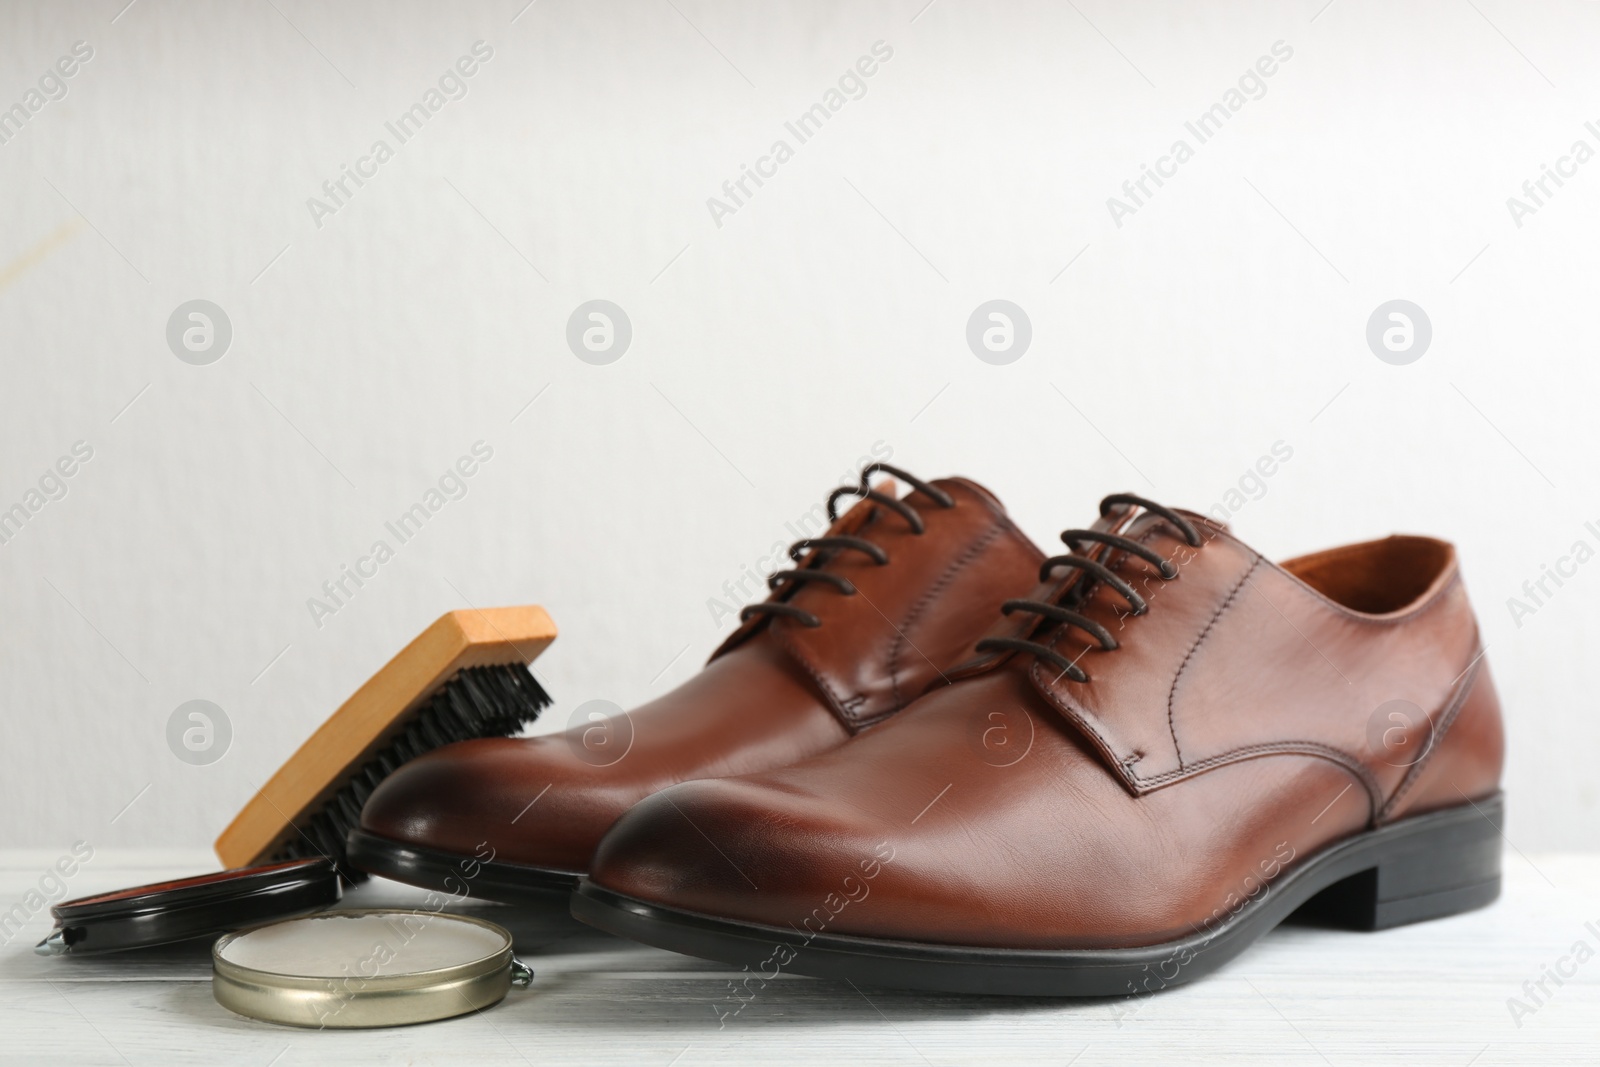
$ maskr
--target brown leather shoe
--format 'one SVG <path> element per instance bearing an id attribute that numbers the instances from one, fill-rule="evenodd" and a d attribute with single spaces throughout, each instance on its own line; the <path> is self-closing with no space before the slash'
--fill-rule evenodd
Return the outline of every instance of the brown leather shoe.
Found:
<path id="1" fill-rule="evenodd" d="M 677 785 L 635 806 L 608 832 L 572 905 L 578 918 L 639 941 L 748 967 L 747 991 L 781 971 L 935 990 L 1046 995 L 1111 995 L 1152 991 L 1209 973 L 1310 900 L 1323 917 L 1371 930 L 1481 907 L 1499 894 L 1501 715 L 1451 545 L 1425 537 L 1397 536 L 1271 564 L 1211 520 L 1123 495 L 1107 498 L 1095 529 L 1062 534 L 1077 554 L 1052 558 L 1043 570 L 1062 577 L 1005 606 L 1009 616 L 979 648 L 988 652 L 885 726 L 818 757 L 764 773 Z"/>
<path id="2" fill-rule="evenodd" d="M 828 498 L 829 529 L 790 548 L 797 567 L 772 576 L 770 599 L 744 608 L 741 623 L 697 676 L 618 721 L 531 738 L 489 739 L 451 744 L 404 765 L 373 791 L 349 840 L 350 860 L 367 871 L 447 892 L 507 900 L 574 888 L 604 830 L 634 802 L 684 780 L 766 770 L 829 750 L 892 716 L 955 665 L 969 658 L 1005 595 L 1030 587 L 1044 554 L 1013 525 L 994 496 L 973 482 L 958 478 L 926 483 L 892 467 L 877 463 L 864 470 L 859 487 L 841 487 Z M 912 487 L 902 499 L 893 497 L 893 483 L 868 489 L 868 477 L 881 470 Z M 851 494 L 863 498 L 840 518 L 837 503 Z"/>

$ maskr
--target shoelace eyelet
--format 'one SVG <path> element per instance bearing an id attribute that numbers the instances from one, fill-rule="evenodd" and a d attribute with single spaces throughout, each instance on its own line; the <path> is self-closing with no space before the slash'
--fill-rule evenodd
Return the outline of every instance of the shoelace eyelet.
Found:
<path id="1" fill-rule="evenodd" d="M 955 498 L 945 491 L 889 464 L 875 463 L 863 468 L 858 486 L 843 486 L 834 490 L 827 499 L 826 509 L 831 523 L 838 521 L 838 502 L 842 496 L 854 495 L 881 505 L 904 519 L 915 535 L 920 536 L 926 531 L 926 524 L 917 510 L 905 502 L 878 492 L 868 484 L 871 474 L 882 472 L 903 481 L 930 498 L 942 509 L 956 508 Z M 789 547 L 788 554 L 796 564 L 809 551 L 835 552 L 850 550 L 868 555 L 879 567 L 889 564 L 889 554 L 875 543 L 858 536 L 838 534 L 814 538 L 802 538 Z M 776 593 L 783 584 L 795 588 L 805 582 L 822 581 L 832 585 L 843 595 L 854 596 L 860 591 L 847 578 L 811 566 L 777 572 L 768 579 L 769 589 Z M 791 618 L 810 628 L 821 626 L 821 620 L 815 615 L 779 600 L 770 600 L 747 606 L 740 611 L 741 623 L 759 615 L 776 615 Z"/>
<path id="2" fill-rule="evenodd" d="M 1082 607 L 1088 582 L 1099 581 L 1126 600 L 1132 616 L 1143 616 L 1150 607 L 1134 588 L 1100 560 L 1077 554 L 1084 542 L 1104 545 L 1107 551 L 1122 551 L 1152 564 L 1165 582 L 1179 577 L 1179 567 L 1146 545 L 1122 535 L 1100 530 L 1073 529 L 1061 532 L 1061 541 L 1074 551 L 1070 555 L 1048 557 L 1040 567 L 1040 582 L 1048 581 L 1052 571 L 1061 565 L 1078 569 L 1080 581 L 1065 593 L 1060 604 L 1030 600 L 1008 600 L 1001 605 L 1004 614 L 1025 610 L 1062 627 L 1073 627 L 1092 635 L 1101 651 L 1112 651 L 1121 646 L 1104 626 L 1073 608 Z M 1053 647 L 1054 638 L 1041 633 L 1039 642 L 1018 637 L 986 638 L 975 645 L 976 652 L 1025 652 L 1060 667 L 1062 674 L 1081 684 L 1091 681 L 1088 673 Z M 1175 511 L 1132 494 L 1114 494 L 1101 500 L 1101 516 L 1108 515 L 1113 507 L 1121 503 L 1141 507 L 1175 525 L 1190 547 L 1199 547 L 1202 542 L 1194 525 Z"/>

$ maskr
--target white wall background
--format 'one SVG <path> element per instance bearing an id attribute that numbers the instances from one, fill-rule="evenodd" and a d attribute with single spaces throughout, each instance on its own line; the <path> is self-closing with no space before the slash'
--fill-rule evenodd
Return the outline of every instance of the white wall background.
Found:
<path id="1" fill-rule="evenodd" d="M 1234 520 L 1245 538 L 1275 558 L 1400 529 L 1458 541 L 1510 719 L 1511 839 L 1524 849 L 1600 848 L 1594 768 L 1599 729 L 1588 658 L 1600 631 L 1600 563 L 1588 564 L 1518 628 L 1505 603 L 1597 522 L 1594 325 L 1600 162 L 1587 165 L 1518 228 L 1505 202 L 1600 120 L 1600 4 L 1490 0 L 1177 3 L 733 3 L 710 0 L 465 5 L 167 2 L 6 5 L 0 15 L 0 107 L 20 100 L 80 40 L 95 54 L 0 152 L 0 509 L 15 504 L 80 439 L 94 455 L 0 552 L 0 846 L 206 844 L 277 764 L 377 666 L 445 609 L 537 601 L 563 629 L 537 670 L 557 698 L 548 726 L 596 696 L 631 705 L 688 677 L 721 636 L 706 606 L 878 441 L 924 476 L 963 472 L 993 487 L 1040 542 L 1089 517 L 1102 493 L 1131 488 L 1172 503 L 1209 508 L 1278 440 L 1294 455 Z M 426 528 L 319 629 L 306 604 L 479 439 L 494 457 Z M 705 203 L 881 39 L 894 58 L 735 215 L 716 227 Z M 1117 228 L 1105 203 L 1280 40 L 1294 55 L 1149 203 Z M 337 214 L 315 225 L 306 203 L 480 39 L 494 56 Z M 1016 301 L 1032 319 L 1032 348 L 1009 367 L 980 363 L 964 342 L 968 314 L 993 297 Z M 1364 341 L 1368 315 L 1394 297 L 1416 301 L 1432 319 L 1432 347 L 1408 367 L 1380 363 Z M 208 367 L 181 363 L 164 339 L 172 310 L 195 297 L 218 303 L 233 324 L 231 348 Z M 568 315 L 595 297 L 626 309 L 634 341 L 612 366 L 581 363 L 563 340 Z M 190 767 L 167 749 L 167 718 L 191 698 L 225 708 L 234 736 L 221 761 Z"/>

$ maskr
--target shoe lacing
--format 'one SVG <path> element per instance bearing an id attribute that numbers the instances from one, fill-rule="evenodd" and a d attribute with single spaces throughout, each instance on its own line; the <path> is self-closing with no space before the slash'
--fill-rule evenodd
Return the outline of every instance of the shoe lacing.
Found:
<path id="1" fill-rule="evenodd" d="M 888 565 L 889 555 L 883 548 L 861 536 L 833 535 L 796 540 L 788 550 L 788 557 L 797 563 L 808 551 L 817 553 L 812 563 L 805 567 L 778 571 L 768 578 L 768 589 L 775 591 L 786 586 L 788 590 L 798 589 L 808 582 L 823 582 L 847 596 L 857 594 L 856 586 L 843 576 L 819 568 L 843 551 L 855 551 L 868 556 L 879 566 Z M 855 496 L 881 505 L 903 518 L 916 536 L 922 535 L 927 527 L 918 511 L 902 500 L 880 493 L 868 484 L 871 474 L 881 472 L 903 481 L 935 501 L 942 508 L 954 508 L 955 500 L 947 492 L 896 467 L 880 462 L 863 468 L 858 485 L 837 487 L 827 498 L 826 508 L 830 524 L 838 521 L 838 501 L 847 496 Z M 741 623 L 757 615 L 775 615 L 793 618 L 806 627 L 815 628 L 822 624 L 815 614 L 784 602 L 775 600 L 748 605 L 740 611 Z"/>
<path id="2" fill-rule="evenodd" d="M 1048 581 L 1056 567 L 1075 568 L 1087 577 L 1073 585 L 1060 604 L 1028 599 L 1007 599 L 1000 608 L 1008 616 L 1018 611 L 1036 615 L 1057 625 L 1074 627 L 1091 635 L 1102 651 L 1112 651 L 1120 646 L 1108 628 L 1074 609 L 1082 606 L 1094 578 L 1125 599 L 1133 616 L 1144 615 L 1150 607 L 1128 582 L 1098 560 L 1078 553 L 1085 544 L 1098 544 L 1134 555 L 1156 567 L 1161 580 L 1173 580 L 1179 575 L 1176 565 L 1147 546 L 1124 536 L 1096 530 L 1072 529 L 1063 531 L 1059 537 L 1074 552 L 1047 558 L 1040 567 L 1039 581 Z M 977 652 L 1002 651 L 1030 654 L 1054 664 L 1070 679 L 1080 683 L 1089 681 L 1089 675 L 1077 663 L 1044 642 L 1020 638 L 998 637 L 981 640 L 975 647 Z M 1198 547 L 1202 542 L 1196 527 L 1177 512 L 1136 495 L 1123 493 L 1106 496 L 1099 505 L 1102 517 L 1119 505 L 1133 505 L 1164 518 L 1179 530 L 1190 547 Z"/>

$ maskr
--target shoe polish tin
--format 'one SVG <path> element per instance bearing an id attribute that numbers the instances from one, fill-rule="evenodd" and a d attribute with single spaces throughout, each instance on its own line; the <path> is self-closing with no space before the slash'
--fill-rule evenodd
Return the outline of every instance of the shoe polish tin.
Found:
<path id="1" fill-rule="evenodd" d="M 85 955 L 126 951 L 202 938 L 314 912 L 338 903 L 342 894 L 339 872 L 330 860 L 316 858 L 219 872 L 134 887 L 63 902 L 51 908 L 56 927 L 34 950 L 42 956 Z"/>
<path id="2" fill-rule="evenodd" d="M 498 925 L 475 918 L 431 911 L 369 909 L 326 913 L 274 923 L 226 935 L 213 946 L 213 990 L 216 1001 L 237 1014 L 272 1023 L 316 1029 L 386 1027 L 434 1021 L 481 1010 L 502 1001 L 512 986 L 526 987 L 533 974 L 513 957 L 512 936 Z"/>

